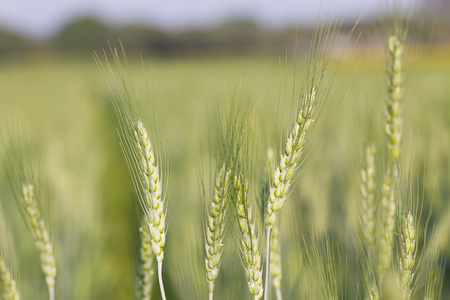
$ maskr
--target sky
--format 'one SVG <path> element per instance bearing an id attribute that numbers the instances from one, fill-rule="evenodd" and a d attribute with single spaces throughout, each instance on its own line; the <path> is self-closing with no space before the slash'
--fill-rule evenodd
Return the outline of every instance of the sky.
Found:
<path id="1" fill-rule="evenodd" d="M 288 26 L 314 23 L 320 10 L 323 16 L 338 12 L 348 20 L 356 20 L 362 13 L 367 17 L 376 16 L 388 0 L 226 0 L 74 0 L 0 0 L 0 25 L 32 37 L 44 37 L 54 34 L 68 21 L 78 16 L 91 15 L 98 17 L 109 24 L 144 23 L 170 30 L 178 30 L 190 27 L 210 26 L 231 18 L 250 18 L 267 27 L 280 28 Z M 404 8 L 414 0 L 398 0 Z"/>

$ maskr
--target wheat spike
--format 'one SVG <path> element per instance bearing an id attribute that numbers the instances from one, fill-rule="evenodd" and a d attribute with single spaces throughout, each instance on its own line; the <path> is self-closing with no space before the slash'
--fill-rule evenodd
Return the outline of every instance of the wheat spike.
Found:
<path id="1" fill-rule="evenodd" d="M 28 223 L 38 251 L 40 256 L 41 268 L 45 276 L 46 283 L 48 287 L 50 295 L 50 299 L 54 300 L 54 294 L 56 275 L 56 267 L 52 244 L 49 235 L 37 204 L 34 192 L 34 186 L 29 184 L 24 184 L 22 189 L 23 197 L 23 206 Z"/>
<path id="2" fill-rule="evenodd" d="M 375 242 L 375 212 L 376 208 L 375 201 L 375 157 L 376 149 L 374 145 L 369 145 L 366 150 L 366 163 L 365 167 L 361 171 L 361 177 L 362 185 L 361 183 L 362 203 L 363 225 L 364 232 L 368 247 L 369 252 L 373 253 L 374 249 L 373 249 Z"/>
<path id="3" fill-rule="evenodd" d="M 158 166 L 156 163 L 156 158 L 146 129 L 143 123 L 139 120 L 134 132 L 136 145 L 140 159 L 139 171 L 141 172 L 141 178 L 143 185 L 143 193 L 144 197 L 143 204 L 144 212 L 146 216 L 147 224 L 151 238 L 151 244 L 153 252 L 156 257 L 158 264 L 158 276 L 162 299 L 165 300 L 165 294 L 162 277 L 162 264 L 164 257 L 164 249 L 166 232 L 165 231 L 165 222 L 166 216 L 164 208 L 164 201 L 162 191 L 162 183 Z"/>
<path id="4" fill-rule="evenodd" d="M 162 263 L 164 258 L 165 232 L 165 218 L 164 203 L 162 195 L 162 185 L 158 167 L 156 163 L 156 159 L 146 130 L 142 122 L 138 120 L 135 132 L 136 143 L 141 157 L 141 163 L 140 165 L 145 188 L 144 191 L 146 202 L 145 212 L 147 215 L 149 230 L 151 237 L 151 243 L 153 251 L 159 263 Z"/>
<path id="5" fill-rule="evenodd" d="M 381 277 L 383 275 L 384 271 L 390 267 L 392 259 L 393 243 L 393 237 L 395 225 L 396 211 L 396 207 L 394 199 L 394 193 L 391 184 L 391 173 L 389 169 L 386 174 L 385 179 L 383 185 L 383 189 L 381 205 L 381 211 L 380 216 L 381 220 L 379 230 L 379 235 L 380 239 L 379 244 L 380 248 L 379 252 L 378 273 Z"/>
<path id="6" fill-rule="evenodd" d="M 139 264 L 138 268 L 136 293 L 137 299 L 144 300 L 150 300 L 151 290 L 152 286 L 151 284 L 154 273 L 153 268 L 153 256 L 151 242 L 151 238 L 149 230 L 146 222 L 139 228 L 140 245 L 139 252 Z"/>
<path id="7" fill-rule="evenodd" d="M 15 280 L 14 280 L 8 267 L 4 260 L 0 257 L 0 277 L 1 283 L 3 299 L 8 300 L 20 300 L 19 294 L 17 288 Z"/>
<path id="8" fill-rule="evenodd" d="M 301 107 L 296 120 L 288 136 L 284 152 L 280 159 L 279 165 L 273 173 L 268 204 L 268 216 L 267 224 L 269 228 L 272 228 L 276 222 L 277 213 L 285 203 L 291 182 L 291 180 L 303 150 L 303 148 L 308 130 L 314 120 L 313 118 L 316 96 L 316 91 L 314 86 L 307 95 L 303 98 Z"/>
<path id="9" fill-rule="evenodd" d="M 234 205 L 236 209 L 238 226 L 239 225 L 241 253 L 244 264 L 248 286 L 255 300 L 260 299 L 263 295 L 262 275 L 261 264 L 261 256 L 258 247 L 258 237 L 256 231 L 256 226 L 253 217 L 252 207 L 248 201 L 248 184 L 241 174 L 234 175 L 233 183 L 235 191 Z"/>
<path id="10" fill-rule="evenodd" d="M 213 296 L 215 281 L 218 275 L 223 245 L 223 238 L 226 224 L 225 221 L 228 196 L 228 185 L 231 172 L 230 170 L 227 171 L 225 164 L 224 164 L 216 176 L 214 191 L 210 204 L 207 221 L 207 225 L 205 241 L 206 255 L 205 261 L 207 280 L 209 286 L 210 300 Z"/>
<path id="11" fill-rule="evenodd" d="M 410 211 L 407 216 L 404 216 L 401 223 L 402 231 L 400 238 L 401 238 L 401 249 L 400 268 L 400 272 L 402 279 L 402 286 L 404 291 L 405 299 L 409 299 L 411 292 L 411 285 L 413 280 L 414 274 L 413 268 L 414 268 L 416 252 L 416 236 L 414 224 L 414 220 Z"/>
<path id="12" fill-rule="evenodd" d="M 402 95 L 402 91 L 401 87 L 402 81 L 402 71 L 404 47 L 402 43 L 397 36 L 391 36 L 388 41 L 388 48 L 391 62 L 388 71 L 388 89 L 387 106 L 385 114 L 386 118 L 386 132 L 388 139 L 388 148 L 390 152 L 391 159 L 395 161 L 399 158 L 400 154 L 401 128 L 402 120 L 399 115 L 400 109 L 400 102 Z"/>

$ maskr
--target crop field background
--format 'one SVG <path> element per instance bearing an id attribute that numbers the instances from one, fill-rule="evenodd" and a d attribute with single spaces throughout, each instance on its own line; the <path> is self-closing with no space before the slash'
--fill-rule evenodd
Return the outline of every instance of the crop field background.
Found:
<path id="1" fill-rule="evenodd" d="M 27 55 L 0 61 L 0 127 L 3 136 L 20 128 L 34 141 L 33 153 L 37 158 L 47 201 L 44 206 L 45 215 L 49 220 L 58 268 L 57 289 L 60 299 L 131 299 L 133 293 L 134 267 L 139 205 L 119 142 L 116 117 L 104 76 L 89 52 L 75 55 Z M 142 61 L 137 53 L 130 51 L 125 71 L 129 74 L 139 95 L 146 125 L 157 134 L 156 144 L 162 158 L 163 169 L 169 174 L 167 192 L 167 234 L 164 275 L 167 299 L 207 299 L 207 285 L 204 273 L 204 220 L 206 207 L 201 181 L 210 196 L 215 163 L 210 152 L 217 118 L 233 99 L 251 107 L 251 120 L 256 142 L 254 164 L 262 163 L 269 146 L 277 153 L 294 114 L 304 74 L 305 53 L 300 50 L 296 55 L 291 51 L 272 54 L 169 57 L 144 55 Z M 280 214 L 282 233 L 283 292 L 286 298 L 298 287 L 293 274 L 303 267 L 295 259 L 296 251 L 303 251 L 303 239 L 313 232 L 321 239 L 328 239 L 338 254 L 337 271 L 341 275 L 340 288 L 344 299 L 359 298 L 362 287 L 356 242 L 359 223 L 360 172 L 369 134 L 383 140 L 386 90 L 386 49 L 359 47 L 349 43 L 340 62 L 332 61 L 327 83 L 329 93 L 318 122 L 306 146 L 304 159 L 285 208 Z M 411 44 L 406 47 L 402 152 L 411 166 L 411 177 L 417 196 L 423 203 L 423 212 L 417 230 L 419 252 L 427 251 L 433 237 L 438 236 L 443 247 L 439 259 L 444 275 L 442 299 L 450 298 L 450 241 L 450 51 L 444 46 Z M 9 187 L 6 172 L 0 173 L 1 226 L 7 226 L 22 299 L 47 299 L 47 293 L 31 237 L 24 225 Z M 244 299 L 239 296 L 248 294 L 244 273 L 235 247 L 236 237 L 227 235 L 224 256 L 216 290 L 216 299 Z M 423 274 L 418 274 L 417 289 L 424 285 Z M 255 198 L 258 192 L 257 180 L 251 192 Z M 159 297 L 155 278 L 154 298 Z M 431 215 L 427 229 L 425 225 L 430 210 Z M 1 148 L 9 145 L 2 138 Z M 102 57 L 102 48 L 94 50 Z M 431 234 L 435 228 L 440 235 Z"/>

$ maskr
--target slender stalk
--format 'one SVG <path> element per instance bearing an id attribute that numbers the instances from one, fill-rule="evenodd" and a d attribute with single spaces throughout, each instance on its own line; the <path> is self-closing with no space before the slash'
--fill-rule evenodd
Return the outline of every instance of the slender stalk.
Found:
<path id="1" fill-rule="evenodd" d="M 277 300 L 282 300 L 282 296 L 281 289 L 277 289 L 275 290 L 276 292 L 276 296 Z"/>
<path id="2" fill-rule="evenodd" d="M 54 300 L 55 298 L 55 291 L 54 286 L 50 287 L 49 288 L 49 298 L 50 300 Z"/>
<path id="3" fill-rule="evenodd" d="M 160 289 L 161 295 L 162 300 L 166 300 L 166 298 L 163 284 L 162 275 L 162 261 L 158 261 L 158 276 Z"/>

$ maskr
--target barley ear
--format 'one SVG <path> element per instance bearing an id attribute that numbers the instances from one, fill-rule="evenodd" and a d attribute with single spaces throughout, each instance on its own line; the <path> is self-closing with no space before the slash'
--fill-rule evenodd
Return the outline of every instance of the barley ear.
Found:
<path id="1" fill-rule="evenodd" d="M 149 139 L 147 131 L 142 122 L 138 119 L 134 133 L 135 137 L 135 141 L 140 158 L 139 172 L 141 173 L 140 179 L 143 186 L 143 192 L 144 198 L 143 202 L 144 212 L 146 215 L 147 224 L 151 238 L 151 244 L 153 252 L 156 257 L 158 264 L 158 276 L 162 298 L 165 299 L 165 295 L 162 277 L 162 264 L 164 257 L 165 233 L 165 221 L 166 217 L 164 207 L 164 202 L 162 188 L 162 184 L 158 165 L 156 163 L 156 157 L 153 151 L 152 145 Z"/>
<path id="2" fill-rule="evenodd" d="M 266 240 L 266 261 L 265 286 L 267 287 L 268 279 L 270 255 L 270 241 L 271 229 L 275 225 L 278 211 L 282 208 L 287 198 L 292 179 L 301 157 L 309 129 L 323 106 L 317 104 L 316 98 L 316 94 L 322 87 L 324 77 L 330 64 L 331 52 L 337 49 L 335 47 L 336 38 L 343 22 L 332 22 L 322 23 L 319 17 L 314 29 L 313 38 L 310 46 L 308 62 L 305 79 L 303 83 L 301 99 L 299 106 L 299 110 L 291 130 L 287 133 L 286 143 L 278 164 L 273 172 L 270 189 L 270 194 L 267 203 L 267 215 L 266 225 L 267 229 Z M 353 27 L 338 49 L 337 53 L 341 54 L 344 47 L 355 27 Z M 266 288 L 264 299 L 268 300 L 268 289 Z"/>
<path id="3" fill-rule="evenodd" d="M 126 73 L 122 65 L 123 60 L 127 67 L 127 61 L 125 51 L 121 44 L 121 58 L 117 49 L 109 48 L 117 70 L 113 70 L 108 60 L 108 57 L 105 51 L 105 62 L 104 64 L 96 54 L 95 57 L 97 63 L 102 71 L 110 73 L 113 78 L 108 83 L 108 87 L 119 124 L 118 133 L 119 131 L 120 142 L 140 204 L 145 216 L 146 225 L 150 234 L 152 250 L 156 258 L 158 265 L 158 276 L 162 299 L 165 300 L 165 295 L 162 277 L 162 264 L 164 257 L 166 211 L 164 207 L 164 198 L 162 178 L 155 150 L 151 142 L 147 131 L 142 121 L 138 95 Z"/>
<path id="4" fill-rule="evenodd" d="M 392 170 L 398 187 L 400 186 L 400 168 L 399 164 L 401 139 L 402 135 L 401 129 L 403 120 L 400 116 L 402 92 L 402 74 L 404 50 L 404 46 L 402 41 L 398 35 L 391 35 L 388 40 L 388 47 L 390 62 L 388 69 L 388 81 L 387 85 L 388 91 L 385 116 L 386 120 L 386 126 L 387 144 L 393 168 Z M 399 193 L 399 205 L 402 202 Z"/>
<path id="5" fill-rule="evenodd" d="M 272 276 L 272 283 L 275 290 L 275 294 L 278 300 L 283 299 L 281 292 L 282 267 L 281 262 L 281 246 L 278 233 L 279 225 L 278 223 L 273 227 L 273 231 L 270 235 L 270 242 L 269 246 L 270 248 L 269 261 L 270 267 L 270 273 Z M 273 149 L 269 148 L 266 155 L 265 170 L 265 176 L 262 181 L 261 192 L 261 196 L 262 204 L 268 198 L 269 194 L 270 184 L 269 179 L 273 172 L 274 164 L 274 156 Z M 266 289 L 269 289 L 269 286 L 266 286 Z"/>
<path id="6" fill-rule="evenodd" d="M 389 169 L 385 176 L 385 177 L 382 189 L 382 195 L 381 208 L 379 216 L 380 217 L 379 230 L 378 237 L 379 235 L 379 250 L 378 263 L 377 268 L 379 277 L 382 278 L 383 273 L 391 266 L 393 251 L 393 237 L 395 225 L 396 215 L 396 206 L 394 198 L 394 194 L 391 183 L 391 173 Z"/>
<path id="7" fill-rule="evenodd" d="M 269 257 L 270 271 L 272 279 L 272 283 L 274 287 L 277 300 L 282 300 L 281 286 L 282 274 L 281 249 L 281 245 L 279 239 L 279 222 L 273 227 L 273 231 L 270 235 L 270 241 L 269 245 L 270 251 Z M 270 186 L 269 179 L 273 172 L 274 166 L 274 156 L 273 149 L 269 148 L 266 155 L 265 170 L 265 177 L 262 181 L 261 194 L 262 204 L 268 198 Z M 265 289 L 269 289 L 268 284 Z"/>
<path id="8" fill-rule="evenodd" d="M 366 150 L 365 165 L 361 172 L 361 187 L 362 201 L 363 229 L 366 240 L 370 258 L 374 252 L 375 236 L 375 226 L 376 222 L 375 217 L 376 208 L 375 199 L 375 157 L 376 149 L 374 145 L 369 145 Z"/>
<path id="9" fill-rule="evenodd" d="M 411 291 L 411 285 L 413 280 L 414 274 L 414 269 L 416 253 L 416 235 L 413 216 L 411 212 L 409 212 L 408 215 L 402 218 L 401 227 L 401 233 L 400 237 L 401 241 L 401 249 L 400 268 L 400 272 L 402 280 L 402 284 L 404 295 L 404 299 L 410 299 Z"/>
<path id="10" fill-rule="evenodd" d="M 0 259 L 0 285 L 3 299 L 8 300 L 20 300 L 19 294 L 17 289 L 16 282 L 13 278 L 13 277 L 5 261 L 1 258 Z"/>
<path id="11" fill-rule="evenodd" d="M 390 156 L 393 161 L 399 160 L 400 152 L 401 130 L 402 120 L 399 115 L 400 109 L 400 101 L 402 97 L 402 90 L 401 86 L 402 82 L 402 71 L 404 47 L 403 44 L 398 37 L 394 35 L 389 38 L 388 43 L 388 47 L 390 59 L 390 64 L 388 70 L 388 87 L 387 106 L 385 114 L 386 118 L 386 132 L 388 140 L 388 148 L 390 152 Z"/>
<path id="12" fill-rule="evenodd" d="M 226 215 L 228 195 L 229 185 L 229 181 L 231 170 L 227 170 L 225 163 L 216 176 L 214 191 L 208 212 L 205 238 L 206 258 L 205 260 L 207 281 L 209 286 L 209 299 L 213 298 L 214 287 L 215 281 L 218 275 L 222 252 L 223 250 L 223 240 L 226 222 Z"/>
<path id="13" fill-rule="evenodd" d="M 136 127 L 135 132 L 136 143 L 141 160 L 140 161 L 140 167 L 141 177 L 144 184 L 145 205 L 144 209 L 147 216 L 147 223 L 151 237 L 151 244 L 158 263 L 162 263 L 164 258 L 165 232 L 165 219 L 164 202 L 162 190 L 162 184 L 160 176 L 159 168 L 156 163 L 156 157 L 153 151 L 152 145 L 149 139 L 147 131 L 142 122 L 139 120 Z"/>
<path id="14" fill-rule="evenodd" d="M 49 290 L 50 300 L 53 300 L 55 296 L 55 290 L 56 268 L 55 259 L 53 251 L 53 246 L 50 239 L 46 226 L 42 217 L 35 197 L 34 186 L 30 184 L 24 184 L 22 188 L 23 199 L 22 204 L 26 221 L 29 226 L 31 232 L 37 249 L 39 253 L 40 257 L 41 268 L 45 276 L 46 283 Z"/>
<path id="15" fill-rule="evenodd" d="M 248 183 L 242 174 L 236 174 L 233 179 L 233 184 L 235 192 L 233 201 L 236 211 L 236 216 L 240 234 L 240 246 L 241 254 L 245 270 L 248 286 L 253 296 L 254 300 L 260 299 L 263 295 L 262 275 L 261 264 L 261 256 L 258 247 L 259 245 L 255 222 L 253 218 L 253 212 L 252 207 L 248 200 Z"/>
<path id="16" fill-rule="evenodd" d="M 266 260 L 265 281 L 266 291 L 264 299 L 267 300 L 268 294 L 268 283 L 270 260 L 270 242 L 271 230 L 276 223 L 277 217 L 277 213 L 286 201 L 291 181 L 303 150 L 308 130 L 314 120 L 313 117 L 315 109 L 316 97 L 316 90 L 313 86 L 307 95 L 303 96 L 300 110 L 289 134 L 286 141 L 285 149 L 281 156 L 278 167 L 273 172 L 272 179 L 270 185 L 266 219 L 267 226 L 266 241 Z"/>
<path id="17" fill-rule="evenodd" d="M 1 205 L 0 206 L 0 237 L 1 235 L 0 244 L 0 299 L 11 300 L 18 300 L 20 299 L 16 281 L 15 278 L 17 276 L 15 260 L 16 256 L 14 250 L 10 232 L 6 223 Z"/>
<path id="18" fill-rule="evenodd" d="M 149 230 L 147 224 L 147 222 L 143 222 L 143 225 L 139 227 L 139 239 L 140 243 L 139 252 L 139 257 L 138 272 L 136 280 L 136 298 L 140 300 L 150 300 L 152 285 L 152 281 L 154 273 L 153 266 L 153 256 L 151 242 L 151 238 Z"/>
<path id="19" fill-rule="evenodd" d="M 303 98 L 301 106 L 294 124 L 290 132 L 286 141 L 285 149 L 281 156 L 278 167 L 273 172 L 267 211 L 268 211 L 267 224 L 270 229 L 276 224 L 277 213 L 285 203 L 291 182 L 293 176 L 303 150 L 308 130 L 314 120 L 314 115 L 316 99 L 316 90 L 313 86 L 310 91 Z"/>

